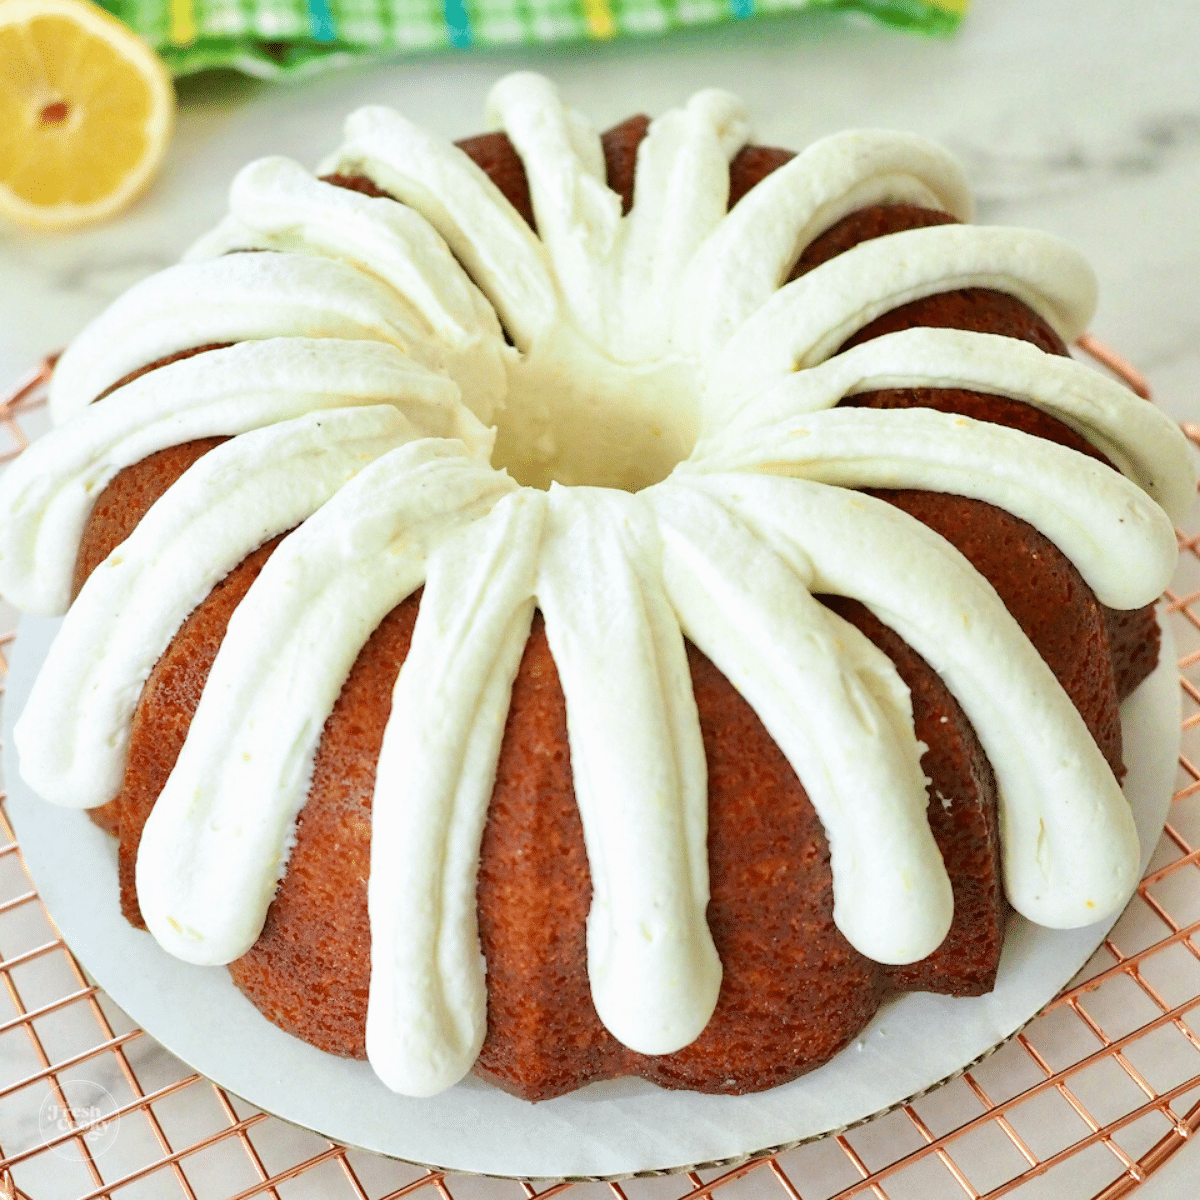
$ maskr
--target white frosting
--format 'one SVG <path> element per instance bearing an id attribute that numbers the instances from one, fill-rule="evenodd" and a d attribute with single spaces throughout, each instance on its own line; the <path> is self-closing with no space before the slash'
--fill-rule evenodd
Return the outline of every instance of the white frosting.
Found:
<path id="1" fill-rule="evenodd" d="M 281 337 L 362 340 L 390 343 L 419 364 L 437 370 L 441 356 L 425 332 L 419 316 L 409 304 L 381 282 L 343 261 L 283 253 L 246 253 L 176 265 L 135 285 L 95 320 L 69 346 L 57 364 L 50 386 L 50 409 L 57 423 L 82 410 L 107 388 L 140 367 L 176 353 L 203 345 Z"/>
<path id="2" fill-rule="evenodd" d="M 752 705 L 796 771 L 821 818 L 830 846 L 835 898 L 834 920 L 854 947 L 880 962 L 912 962 L 936 950 L 948 931 L 953 911 L 950 884 L 926 820 L 926 781 L 919 762 L 923 748 L 913 734 L 911 700 L 892 663 L 851 626 L 823 608 L 810 594 L 812 573 L 801 560 L 783 561 L 764 541 L 697 490 L 668 481 L 645 493 L 659 519 L 666 546 L 665 586 L 687 634 Z"/>
<path id="3" fill-rule="evenodd" d="M 591 335 L 605 328 L 603 306 L 608 297 L 601 294 L 594 276 L 610 258 L 622 227 L 620 198 L 606 186 L 604 158 L 598 133 L 581 115 L 564 107 L 551 81 L 529 73 L 509 76 L 493 88 L 488 99 L 489 116 L 506 131 L 525 164 L 533 210 L 552 273 L 576 324 Z"/>
<path id="4" fill-rule="evenodd" d="M 392 709 L 378 763 L 373 805 L 369 907 L 372 936 L 372 979 L 366 1030 L 367 1052 L 378 1074 L 393 1089 L 408 1095 L 432 1095 L 455 1083 L 474 1064 L 486 1031 L 486 988 L 476 922 L 476 881 L 480 847 L 512 686 L 529 633 L 546 501 L 545 493 L 524 489 L 501 498 L 489 515 L 440 545 L 432 554 L 410 649 L 393 692 Z"/>
<path id="5" fill-rule="evenodd" d="M 1095 280 L 1090 268 L 1077 252 L 1055 237 L 1034 231 L 951 225 L 907 230 L 861 243 L 829 260 L 779 290 L 738 328 L 716 357 L 704 391 L 718 404 L 749 396 L 794 371 L 813 366 L 833 354 L 843 342 L 880 315 L 904 303 L 933 294 L 966 287 L 997 289 L 1014 295 L 1043 317 L 1068 342 L 1081 334 L 1095 306 Z"/>
<path id="6" fill-rule="evenodd" d="M 595 1009 L 606 1027 L 625 1045 L 646 1054 L 676 1051 L 699 1035 L 713 1013 L 720 985 L 721 967 L 704 918 L 709 897 L 707 861 L 707 771 L 683 638 L 664 585 L 659 534 L 643 500 L 615 490 L 553 487 L 537 592 L 545 618 L 547 639 L 565 693 L 575 795 L 580 811 L 594 895 L 588 921 L 588 969 Z"/>
<path id="7" fill-rule="evenodd" d="M 722 412 L 720 437 L 697 445 L 693 458 L 725 470 L 740 451 L 771 437 L 771 429 L 800 415 L 834 407 L 843 397 L 880 389 L 920 387 L 974 390 L 1016 399 L 1049 413 L 1085 438 L 1158 503 L 1174 521 L 1181 522 L 1195 496 L 1194 468 L 1188 447 L 1171 418 L 1121 385 L 1066 357 L 1048 354 L 1034 345 L 995 335 L 956 330 L 918 327 L 874 338 L 810 369 L 792 374 L 743 405 Z"/>
<path id="8" fill-rule="evenodd" d="M 45 798 L 66 806 L 91 807 L 110 801 L 120 790 L 127 753 L 129 726 L 142 684 L 186 617 L 246 555 L 272 537 L 304 521 L 375 457 L 420 435 L 408 421 L 390 405 L 313 413 L 238 436 L 203 456 L 155 503 L 133 532 L 91 574 L 67 615 L 14 730 L 24 778 Z"/>
<path id="9" fill-rule="evenodd" d="M 228 962 L 255 942 L 280 876 L 322 728 L 355 657 L 384 614 L 426 582 L 409 657 L 397 682 L 376 780 L 369 902 L 373 945 L 367 1052 L 389 1087 L 423 1096 L 469 1071 L 484 1034 L 486 1002 L 474 907 L 475 870 L 508 700 L 534 603 L 540 604 L 566 699 L 571 758 L 595 896 L 588 924 L 589 975 L 599 1018 L 622 1043 L 649 1054 L 677 1050 L 700 1033 L 715 1006 L 722 971 L 707 928 L 706 769 L 682 635 L 685 630 L 753 704 L 808 790 L 830 837 L 836 921 L 853 945 L 880 962 L 914 962 L 938 946 L 951 920 L 950 886 L 924 817 L 927 797 L 908 693 L 888 659 L 811 597 L 817 591 L 859 598 L 940 672 L 975 726 L 1000 782 L 1006 890 L 1020 912 L 1052 926 L 1099 920 L 1123 904 L 1136 876 L 1137 841 L 1119 788 L 1073 705 L 992 590 L 948 543 L 897 509 L 846 487 L 943 487 L 1006 507 L 1059 543 L 1104 601 L 1139 606 L 1163 586 L 1174 558 L 1168 519 L 1193 496 L 1196 476 L 1179 432 L 1142 402 L 1078 365 L 1006 338 L 938 329 L 898 332 L 831 358 L 839 344 L 886 309 L 963 285 L 998 288 L 1026 301 L 1068 340 L 1090 317 L 1095 283 L 1079 256 L 1051 237 L 1012 230 L 930 227 L 868 241 L 781 287 L 804 245 L 852 209 L 881 200 L 971 211 L 960 171 L 940 149 L 885 131 L 838 136 L 813 145 L 726 212 L 729 161 L 749 135 L 739 102 L 709 91 L 655 121 L 640 148 L 633 212 L 607 189 L 598 134 L 544 79 L 518 74 L 496 85 L 489 108 L 524 160 L 540 238 L 470 158 L 385 108 L 360 109 L 324 170 L 365 174 L 402 203 L 337 190 L 281 158 L 250 165 L 234 184 L 231 217 L 180 265 L 133 289 L 75 341 L 54 376 L 54 412 L 73 418 L 18 461 L 0 489 L 0 588 L 34 609 L 65 605 L 79 533 L 96 494 L 120 467 L 164 446 L 211 434 L 242 434 L 192 467 L 85 588 L 37 694 L 60 695 L 70 668 L 104 686 L 75 704 L 60 733 L 44 700 L 21 721 L 22 753 L 60 802 L 93 803 L 113 790 L 137 682 L 214 571 L 297 519 L 233 616 L 176 767 L 147 824 L 136 866 L 140 903 L 154 936 L 190 962 Z M 834 409 L 840 398 L 874 388 L 953 386 L 999 393 L 1039 406 L 1090 439 L 1129 480 L 1084 456 L 1014 431 L 933 412 Z M 274 433 L 279 454 L 229 486 L 228 513 L 211 556 L 164 588 L 144 644 L 141 596 L 193 527 L 223 524 L 198 508 L 202 484 Z M 175 351 L 222 340 L 242 343 L 161 368 L 90 405 L 122 376 Z M 274 481 L 292 453 L 326 465 L 294 490 Z M 307 434 L 246 432 L 313 412 Z M 304 519 L 355 465 L 354 455 L 380 455 Z M 473 414 L 500 422 L 490 467 L 491 437 Z M 358 423 L 382 422 L 355 453 Z"/>
<path id="10" fill-rule="evenodd" d="M 691 99 L 685 109 L 671 111 L 651 123 L 646 137 L 638 148 L 634 207 L 629 217 L 612 310 L 623 318 L 609 348 L 620 361 L 639 362 L 664 355 L 671 346 L 673 327 L 672 314 L 679 309 L 680 281 L 703 241 L 725 219 L 729 194 L 728 163 L 745 144 L 750 132 L 744 105 L 738 98 L 717 90 L 704 90 Z"/>
<path id="11" fill-rule="evenodd" d="M 537 76 L 517 73 L 496 84 L 489 97 L 489 113 L 505 129 L 524 162 L 538 228 L 574 325 L 618 362 L 639 363 L 660 359 L 668 349 L 671 317 L 681 275 L 703 240 L 725 217 L 729 190 L 728 163 L 749 134 L 742 103 L 730 94 L 710 90 L 696 94 L 684 109 L 675 110 L 654 121 L 638 150 L 636 204 L 627 218 L 622 218 L 621 199 L 606 186 L 604 159 L 599 136 L 582 115 L 564 106 L 551 82 Z"/>
<path id="12" fill-rule="evenodd" d="M 0 591 L 25 610 L 52 615 L 67 609 L 79 540 L 96 499 L 119 470 L 161 449 L 203 437 L 237 434 L 317 410 L 392 402 L 425 434 L 462 438 L 475 453 L 485 457 L 490 449 L 490 435 L 457 400 L 457 389 L 450 382 L 423 369 L 388 344 L 291 338 L 239 344 L 167 365 L 136 380 L 94 404 L 22 454 L 0 479 L 0 502 L 6 517 L 0 524 Z"/>
<path id="13" fill-rule="evenodd" d="M 999 792 L 1005 889 L 1012 906 L 1036 923 L 1058 928 L 1088 924 L 1123 905 L 1137 880 L 1138 842 L 1130 810 L 1112 773 L 1077 710 L 991 588 L 947 542 L 908 515 L 873 497 L 799 480 L 716 474 L 689 479 L 688 484 L 720 501 L 803 574 L 811 572 L 811 590 L 859 599 L 916 650 L 942 677 L 971 720 L 995 773 Z"/>
<path id="14" fill-rule="evenodd" d="M 949 493 L 986 501 L 1028 522 L 1054 542 L 1073 563 L 1102 603 L 1119 609 L 1137 608 L 1154 601 L 1170 583 L 1178 556 L 1174 528 L 1166 512 L 1135 484 L 1097 461 L 1065 447 L 999 425 L 927 409 L 887 410 L 836 408 L 781 422 L 688 465 L 692 471 L 756 471 L 792 475 L 816 482 L 851 487 L 908 488 Z"/>
<path id="15" fill-rule="evenodd" d="M 972 203 L 960 165 L 946 151 L 922 139 L 902 133 L 866 130 L 840 133 L 819 140 L 752 188 L 708 238 L 685 273 L 676 325 L 677 344 L 701 354 L 719 346 L 778 290 L 806 245 L 854 209 L 876 202 L 908 202 L 944 210 L 963 221 L 971 220 Z"/>
<path id="16" fill-rule="evenodd" d="M 347 262 L 379 278 L 421 314 L 427 329 L 444 346 L 446 371 L 459 384 L 465 400 L 480 419 L 489 424 L 506 387 L 503 336 L 493 309 L 467 277 L 430 224 L 409 208 L 318 181 L 294 161 L 276 157 L 252 162 L 235 177 L 230 196 L 230 218 L 186 254 L 185 262 L 212 257 L 249 246 L 292 253 L 317 254 Z"/>
<path id="17" fill-rule="evenodd" d="M 441 141 L 390 109 L 370 105 L 353 113 L 346 121 L 346 140 L 340 150 L 321 164 L 320 173 L 366 174 L 380 187 L 428 219 L 492 304 L 518 350 L 527 350 L 539 332 L 549 329 L 557 319 L 559 303 L 557 287 L 542 243 L 486 174 L 462 150 Z"/>
<path id="18" fill-rule="evenodd" d="M 174 954 L 193 963 L 226 963 L 243 954 L 256 941 L 285 862 L 292 823 L 305 798 L 313 759 L 324 722 L 361 647 L 382 618 L 423 582 L 429 550 L 447 530 L 483 515 L 514 485 L 505 477 L 467 457 L 461 444 L 425 438 L 377 458 L 281 543 L 235 611 L 175 767 L 146 824 L 137 863 L 137 889 L 143 917 L 157 940 Z"/>

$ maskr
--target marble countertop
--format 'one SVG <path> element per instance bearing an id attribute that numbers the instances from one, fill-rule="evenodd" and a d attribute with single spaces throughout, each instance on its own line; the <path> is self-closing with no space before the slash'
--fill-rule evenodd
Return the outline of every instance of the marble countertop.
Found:
<path id="1" fill-rule="evenodd" d="M 0 228 L 0 382 L 10 381 L 71 338 L 85 322 L 134 281 L 168 264 L 223 214 L 228 181 L 247 159 L 280 152 L 312 165 L 336 142 L 346 112 L 368 100 L 392 104 L 445 135 L 462 136 L 481 129 L 483 100 L 492 80 L 510 70 L 530 67 L 554 76 L 570 100 L 604 126 L 634 111 L 660 112 L 702 86 L 723 86 L 747 98 L 760 142 L 798 147 L 827 132 L 856 125 L 911 129 L 939 141 L 963 158 L 976 194 L 980 222 L 1033 226 L 1067 237 L 1093 262 L 1100 280 L 1101 302 L 1091 330 L 1142 370 L 1162 406 L 1178 419 L 1200 420 L 1200 4 L 1187 0 L 1131 5 L 1125 0 L 976 0 L 958 37 L 928 41 L 825 15 L 802 15 L 642 41 L 539 50 L 437 54 L 343 71 L 300 84 L 266 85 L 224 73 L 182 84 L 179 127 L 160 179 L 132 211 L 107 226 L 70 236 L 46 237 Z M 1190 1146 L 1137 1193 L 1151 1200 L 1195 1194 L 1200 1187 L 1200 1148 Z"/>

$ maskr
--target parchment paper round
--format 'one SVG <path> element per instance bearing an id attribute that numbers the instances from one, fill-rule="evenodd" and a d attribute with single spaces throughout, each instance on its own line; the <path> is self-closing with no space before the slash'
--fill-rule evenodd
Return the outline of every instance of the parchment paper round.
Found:
<path id="1" fill-rule="evenodd" d="M 969 1065 L 1013 1034 L 1057 994 L 1098 947 L 1113 922 L 1072 931 L 1047 931 L 1016 918 L 1007 938 L 996 990 L 985 998 L 957 999 L 915 993 L 889 1001 L 852 1046 L 824 1067 L 784 1086 L 747 1097 L 719 1097 L 665 1091 L 639 1080 L 611 1081 L 538 1105 L 517 1100 L 472 1077 L 433 1099 L 413 1100 L 389 1093 L 366 1063 L 341 1059 L 312 1048 L 272 1026 L 237 992 L 224 968 L 191 966 L 169 956 L 145 933 L 132 929 L 119 914 L 115 844 L 82 813 L 53 807 L 34 796 L 18 775 L 10 731 L 58 625 L 56 620 L 24 618 L 12 653 L 3 724 L 4 772 L 9 791 L 8 810 L 40 895 L 73 952 L 98 983 L 128 1015 L 181 1060 L 254 1105 L 342 1143 L 433 1166 L 467 1172 L 535 1178 L 620 1177 L 738 1160 L 844 1128 L 920 1094 Z M 1137 819 L 1145 867 L 1161 832 L 1173 787 L 1179 745 L 1180 715 L 1174 648 L 1165 629 L 1160 667 L 1121 710 L 1128 774 L 1124 787 Z"/>

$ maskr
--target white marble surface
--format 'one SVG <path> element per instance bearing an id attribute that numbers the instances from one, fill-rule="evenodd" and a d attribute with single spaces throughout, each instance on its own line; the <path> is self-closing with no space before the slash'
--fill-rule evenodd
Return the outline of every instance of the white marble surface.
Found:
<path id="1" fill-rule="evenodd" d="M 637 43 L 530 51 L 430 56 L 345 72 L 295 86 L 267 86 L 226 76 L 185 84 L 178 132 L 160 180 L 130 214 L 94 231 L 53 239 L 0 228 L 0 382 L 13 379 L 46 352 L 63 345 L 87 319 L 134 281 L 174 260 L 188 243 L 221 216 L 227 183 L 240 164 L 262 153 L 286 153 L 312 165 L 336 140 L 344 113 L 367 100 L 392 103 L 450 137 L 479 130 L 483 98 L 494 77 L 518 67 L 553 74 L 571 100 L 604 123 L 637 110 L 657 112 L 706 84 L 724 86 L 745 96 L 755 115 L 759 141 L 796 147 L 839 127 L 871 125 L 911 129 L 938 139 L 963 157 L 976 190 L 980 220 L 1045 228 L 1073 240 L 1094 263 L 1101 281 L 1101 304 L 1092 330 L 1143 370 L 1162 405 L 1177 418 L 1200 420 L 1200 3 L 1180 0 L 1133 5 L 1126 0 L 976 0 L 962 31 L 950 41 L 927 41 L 821 16 L 785 18 Z M 1191 1196 L 1200 1190 L 1200 1148 L 1191 1147 L 1137 1193 L 1146 1200 Z M 766 1199 L 780 1194 L 771 1179 L 738 1186 Z"/>

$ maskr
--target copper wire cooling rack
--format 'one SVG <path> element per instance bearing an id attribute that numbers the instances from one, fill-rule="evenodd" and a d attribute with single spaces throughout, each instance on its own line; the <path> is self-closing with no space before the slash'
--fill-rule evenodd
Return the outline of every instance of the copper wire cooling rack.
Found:
<path id="1" fill-rule="evenodd" d="M 1160 844 L 1129 908 L 1078 979 L 1017 1037 L 964 1075 L 931 1093 L 848 1132 L 736 1167 L 604 1184 L 564 1182 L 548 1186 L 435 1172 L 333 1144 L 257 1110 L 187 1068 L 131 1023 L 84 974 L 39 901 L 1 802 L 0 818 L 0 1200 L 250 1200 L 393 1200 L 419 1192 L 421 1200 L 546 1200 L 572 1188 L 580 1200 L 647 1200 L 741 1200 L 992 1200 L 1004 1196 L 1113 1200 L 1129 1194 L 1200 1128 L 1200 513 L 1180 537 L 1181 566 L 1167 603 L 1178 649 L 1184 716 L 1178 788 Z M 11 458 L 28 443 L 23 424 L 41 401 L 53 361 L 48 360 L 0 404 L 0 425 L 9 431 Z M 1111 352 L 1085 337 L 1080 346 L 1144 396 L 1145 382 Z M 0 649 L 14 637 L 15 616 L 6 605 L 0 612 Z M 1200 425 L 1185 430 L 1200 445 Z"/>

